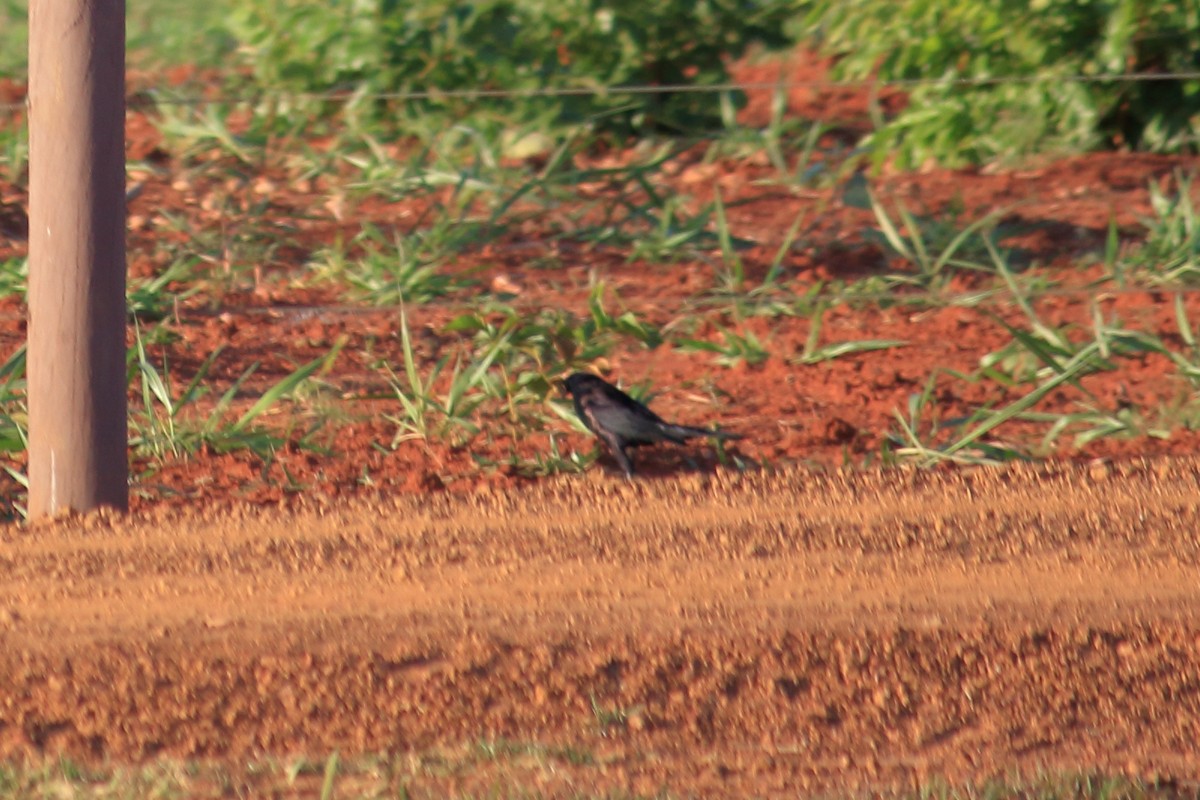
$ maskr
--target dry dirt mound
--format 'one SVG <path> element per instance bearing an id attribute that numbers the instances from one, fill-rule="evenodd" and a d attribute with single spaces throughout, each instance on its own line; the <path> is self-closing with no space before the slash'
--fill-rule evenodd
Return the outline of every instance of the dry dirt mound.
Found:
<path id="1" fill-rule="evenodd" d="M 1189 782 L 1200 778 L 1200 460 L 1099 465 L 1019 465 L 1003 471 L 729 474 L 629 483 L 602 475 L 549 482 L 526 493 L 394 498 L 284 513 L 164 511 L 128 519 L 97 516 L 5 532 L 0 547 L 0 756 L 65 751 L 79 758 L 123 760 L 163 755 L 241 760 L 263 753 L 427 752 L 475 740 L 535 743 L 578 755 L 527 778 L 546 793 L 599 788 L 726 796 L 909 786 L 935 776 L 957 781 L 1043 768 L 1101 769 Z M 413 768 L 414 787 L 442 791 L 494 786 L 485 765 L 464 773 Z"/>

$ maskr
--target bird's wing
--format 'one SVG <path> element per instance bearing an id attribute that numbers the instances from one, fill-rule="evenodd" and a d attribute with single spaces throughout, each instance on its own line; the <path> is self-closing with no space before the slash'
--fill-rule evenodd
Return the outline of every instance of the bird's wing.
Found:
<path id="1" fill-rule="evenodd" d="M 591 393 L 580 394 L 575 399 L 578 414 L 588 428 L 598 435 L 605 429 L 597 415 L 597 396 Z"/>
<path id="2" fill-rule="evenodd" d="M 660 426 L 664 424 L 662 420 L 645 406 L 622 393 L 614 391 L 597 392 L 590 396 L 588 411 L 595 423 L 605 430 L 616 435 L 629 444 L 636 444 L 660 441 L 663 437 L 659 430 Z"/>
<path id="3" fill-rule="evenodd" d="M 578 410 L 586 425 L 598 435 L 607 434 L 615 435 L 623 439 L 635 434 L 639 425 L 639 416 L 636 409 L 630 409 L 607 394 L 599 391 L 589 391 L 578 397 Z"/>

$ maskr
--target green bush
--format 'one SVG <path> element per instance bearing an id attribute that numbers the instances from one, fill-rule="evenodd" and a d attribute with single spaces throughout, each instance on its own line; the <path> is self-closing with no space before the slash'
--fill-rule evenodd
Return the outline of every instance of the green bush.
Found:
<path id="1" fill-rule="evenodd" d="M 377 92 L 489 90 L 537 90 L 625 85 L 712 84 L 727 80 L 723 58 L 740 54 L 753 41 L 782 45 L 784 21 L 796 12 L 798 0 L 770 1 L 718 0 L 439 0 L 415 3 L 396 0 L 343 0 L 317 4 L 304 0 L 261 0 L 244 4 L 230 17 L 230 31 L 241 43 L 258 80 L 271 87 L 303 91 L 351 88 Z M 556 116 L 568 122 L 600 118 L 619 125 L 682 127 L 711 123 L 718 113 L 719 99 L 714 93 L 676 93 L 669 96 L 613 93 L 489 102 L 528 117 Z M 460 113 L 483 101 L 436 96 L 408 106 L 423 111 L 435 107 Z"/>
<path id="2" fill-rule="evenodd" d="M 842 78 L 943 79 L 948 83 L 912 87 L 907 106 L 869 137 L 877 159 L 892 158 L 902 168 L 932 160 L 952 165 L 1058 150 L 1076 151 L 1097 146 L 1126 146 L 1156 150 L 1195 149 L 1200 135 L 1200 80 L 1137 82 L 1114 80 L 1078 80 L 1073 77 L 1118 74 L 1188 72 L 1200 69 L 1200 4 L 1189 0 L 815 0 L 805 18 L 805 34 L 816 36 L 824 49 L 839 56 L 834 74 Z"/>

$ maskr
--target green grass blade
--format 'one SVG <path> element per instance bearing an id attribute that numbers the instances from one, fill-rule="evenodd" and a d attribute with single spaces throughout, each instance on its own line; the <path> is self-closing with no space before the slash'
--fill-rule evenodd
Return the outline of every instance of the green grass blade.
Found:
<path id="1" fill-rule="evenodd" d="M 908 260 L 917 263 L 915 255 L 904 238 L 899 232 L 885 209 L 872 190 L 868 188 L 867 193 L 870 205 L 882 232 L 890 245 L 895 251 Z"/>
<path id="2" fill-rule="evenodd" d="M 201 383 L 207 377 L 215 361 L 224 350 L 224 345 L 220 345 L 210 354 L 198 368 L 197 372 L 180 396 L 179 405 L 184 406 L 192 402 L 207 393 L 207 389 Z"/>
<path id="3" fill-rule="evenodd" d="M 955 236 L 951 240 L 933 264 L 932 273 L 939 273 L 969 237 L 975 234 L 983 228 L 990 225 L 997 219 L 1008 213 L 1008 209 L 996 209 L 977 220 L 964 228 Z"/>
<path id="4" fill-rule="evenodd" d="M 256 418 L 274 406 L 281 400 L 291 394 L 303 383 L 324 366 L 328 365 L 332 358 L 336 358 L 337 348 L 307 363 L 282 379 L 264 393 L 238 420 L 230 431 L 237 433 L 244 431 Z"/>
<path id="5" fill-rule="evenodd" d="M 1196 346 L 1196 338 L 1188 316 L 1182 293 L 1176 293 L 1174 299 L 1174 306 L 1175 314 L 1180 335 L 1183 340 L 1191 349 L 1195 350 Z"/>
<path id="6" fill-rule="evenodd" d="M 876 339 L 872 340 L 858 340 L 828 344 L 805 354 L 799 359 L 800 363 L 810 365 L 838 358 L 845 355 L 883 350 L 907 346 L 908 342 L 904 340 L 892 339 Z"/>
<path id="7" fill-rule="evenodd" d="M 1085 347 L 1056 375 L 1032 391 L 995 413 L 958 440 L 945 448 L 944 452 L 949 455 L 953 454 L 972 444 L 991 431 L 1031 408 L 1063 384 L 1077 380 L 1080 367 L 1096 355 L 1097 346 L 1094 342 Z"/>
<path id="8" fill-rule="evenodd" d="M 725 288 L 736 290 L 741 290 L 744 280 L 744 265 L 734 248 L 721 194 L 719 189 L 715 191 L 714 198 L 718 239 L 724 263 L 729 270 L 727 281 L 729 285 Z"/>
<path id="9" fill-rule="evenodd" d="M 205 427 L 206 433 L 216 429 L 225 411 L 229 408 L 241 387 L 257 370 L 260 366 L 260 362 L 255 362 L 242 373 L 218 400 L 213 411 L 209 416 L 209 420 Z"/>
<path id="10" fill-rule="evenodd" d="M 135 342 L 139 371 L 142 377 L 143 399 L 147 412 L 149 414 L 154 400 L 160 405 L 164 409 L 168 417 L 173 417 L 176 412 L 175 404 L 169 390 L 154 364 L 148 360 L 140 333 L 135 332 Z"/>
<path id="11" fill-rule="evenodd" d="M 784 259 L 792 247 L 798 235 L 801 226 L 806 216 L 806 209 L 802 208 L 785 234 L 784 238 L 773 259 L 763 280 L 762 285 L 768 287 L 773 286 L 781 272 Z"/>

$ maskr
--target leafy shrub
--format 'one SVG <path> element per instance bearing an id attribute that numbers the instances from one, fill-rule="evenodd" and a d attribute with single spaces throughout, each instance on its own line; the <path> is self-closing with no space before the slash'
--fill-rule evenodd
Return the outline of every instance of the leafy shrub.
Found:
<path id="1" fill-rule="evenodd" d="M 1200 129 L 1200 80 L 1129 81 L 1073 78 L 1081 76 L 1184 72 L 1200 70 L 1200 5 L 1191 0 L 893 0 L 815 0 L 805 19 L 805 31 L 818 37 L 825 49 L 839 56 L 835 74 L 845 78 L 943 79 L 946 83 L 915 85 L 906 108 L 870 136 L 878 158 L 892 157 L 903 168 L 932 159 L 952 165 L 1054 150 L 1075 150 L 1101 145 L 1138 147 L 1161 150 L 1195 147 Z"/>
<path id="2" fill-rule="evenodd" d="M 249 57 L 257 78 L 268 86 L 308 92 L 352 87 L 374 92 L 432 91 L 434 96 L 410 107 L 423 111 L 435 107 L 462 113 L 478 100 L 437 96 L 437 91 L 538 90 L 626 85 L 713 84 L 726 80 L 723 58 L 741 53 L 753 41 L 783 44 L 782 25 L 801 0 L 509 0 L 401 2 L 397 0 L 342 0 L 319 4 L 301 0 L 258 0 L 244 4 L 232 16 L 229 27 Z M 574 122 L 599 116 L 623 124 L 681 127 L 713 120 L 720 102 L 713 93 L 639 94 L 589 94 L 493 101 L 532 117 L 550 115 Z"/>

